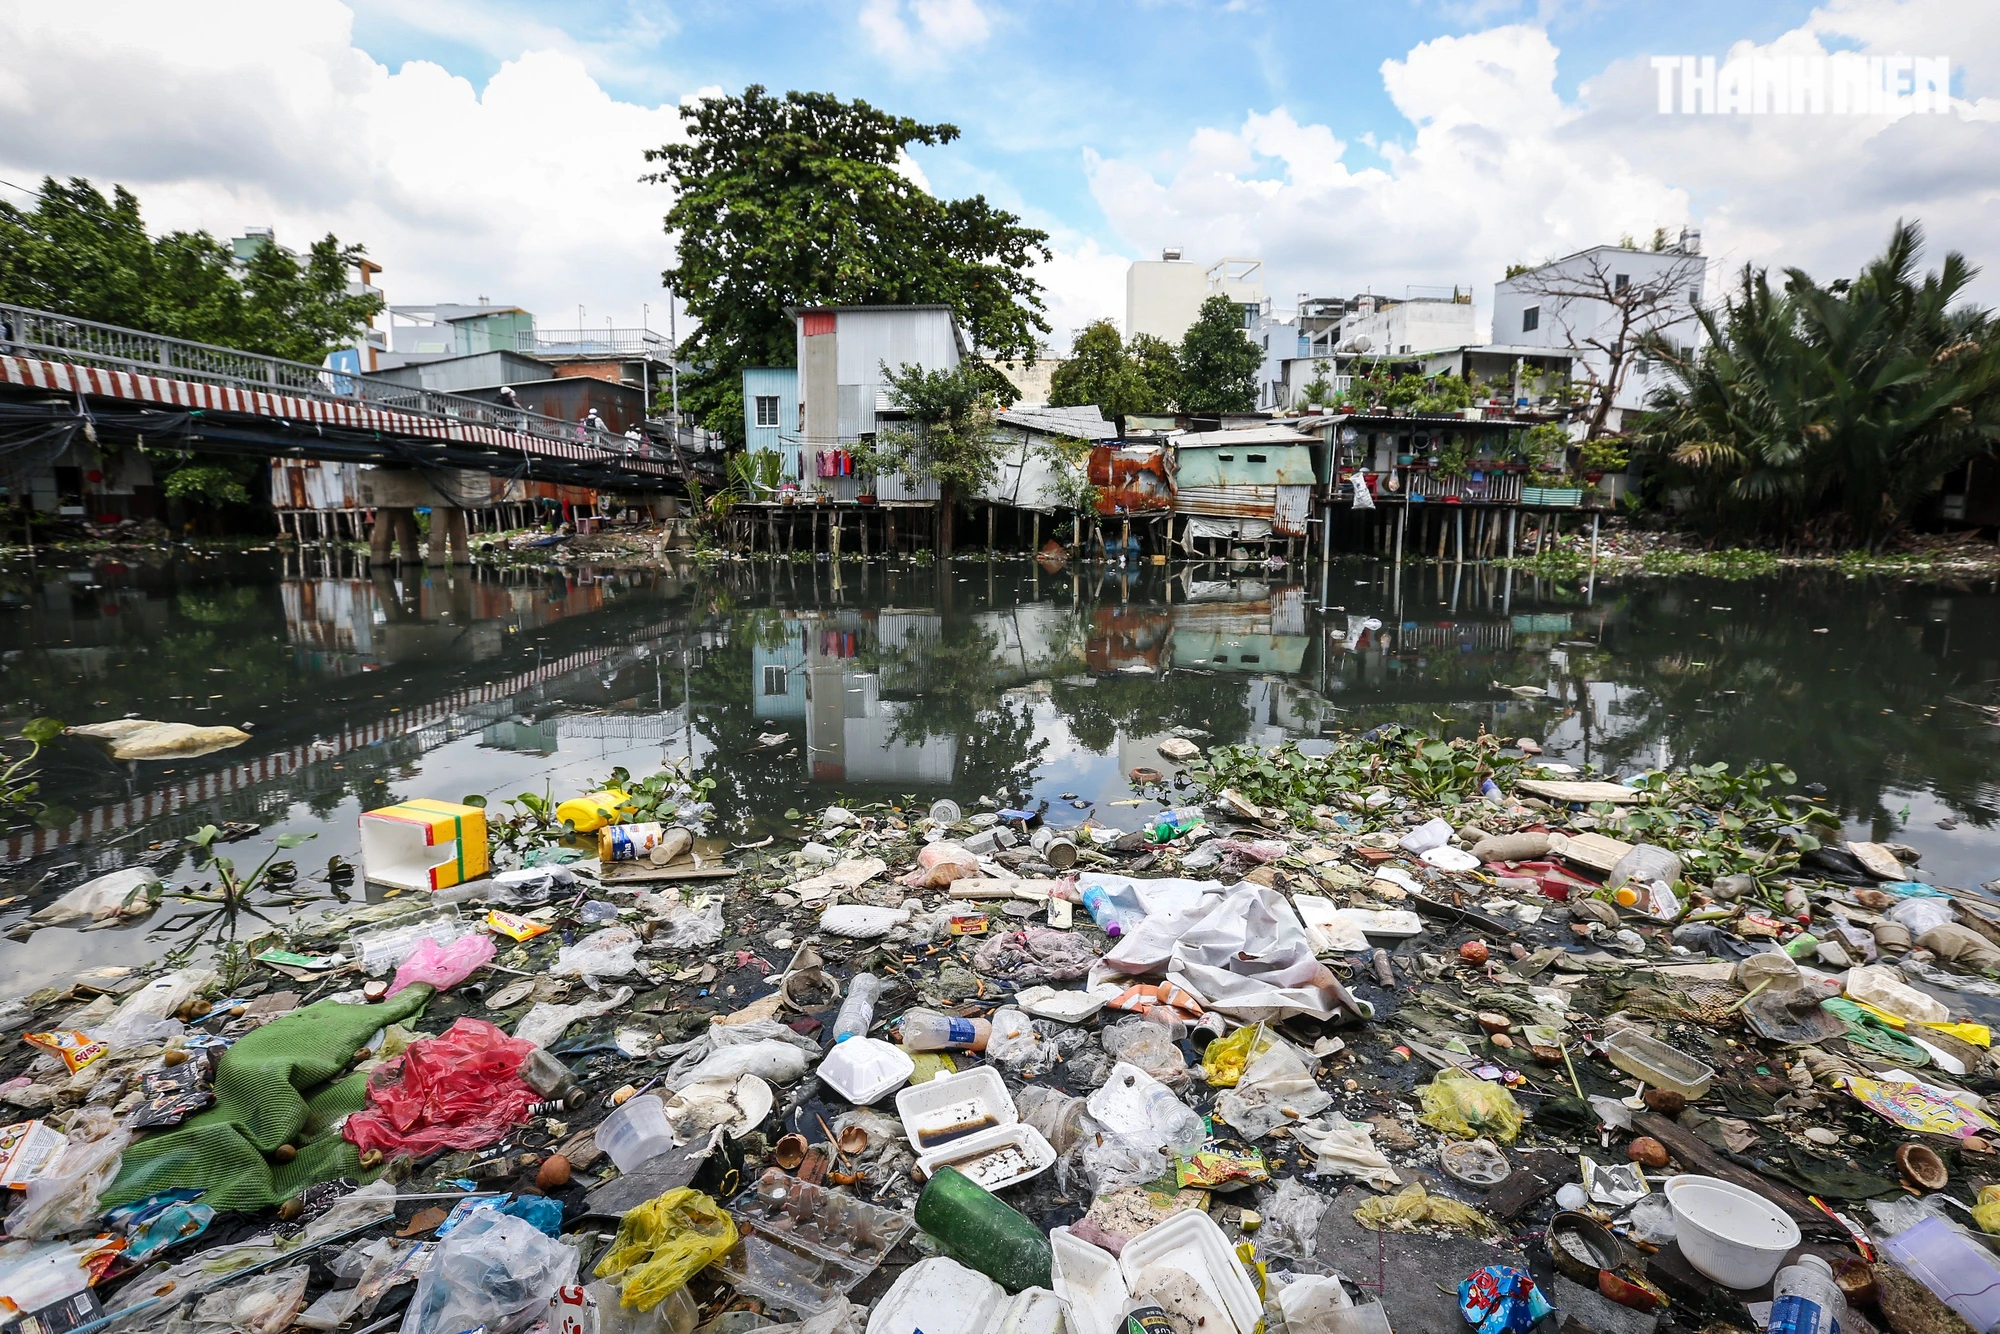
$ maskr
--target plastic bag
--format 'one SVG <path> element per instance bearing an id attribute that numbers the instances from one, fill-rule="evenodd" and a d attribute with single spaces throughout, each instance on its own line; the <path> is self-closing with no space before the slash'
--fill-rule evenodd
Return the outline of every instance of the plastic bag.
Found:
<path id="1" fill-rule="evenodd" d="M 593 1271 L 597 1278 L 620 1279 L 621 1305 L 648 1311 L 707 1265 L 721 1258 L 734 1247 L 739 1236 L 733 1219 L 708 1196 L 690 1188 L 678 1188 L 625 1212 L 612 1246 Z"/>
<path id="2" fill-rule="evenodd" d="M 602 979 L 628 976 L 638 971 L 638 954 L 642 941 L 635 931 L 622 927 L 611 927 L 579 940 L 575 945 L 560 947 L 556 964 L 548 971 L 551 977 L 579 977 L 594 991 Z"/>
<path id="3" fill-rule="evenodd" d="M 450 990 L 493 959 L 496 949 L 491 936 L 481 933 L 464 936 L 445 946 L 427 938 L 419 942 L 413 952 L 398 968 L 392 985 L 387 994 L 392 997 L 408 986 L 417 983 L 430 984 L 440 991 Z"/>
<path id="4" fill-rule="evenodd" d="M 582 1019 L 599 1017 L 623 1006 L 633 997 L 632 988 L 622 986 L 600 999 L 576 1004 L 563 1005 L 538 1001 L 516 1025 L 514 1036 L 533 1045 L 546 1047 L 558 1041 L 572 1024 Z"/>
<path id="5" fill-rule="evenodd" d="M 1501 1235 L 1501 1229 L 1491 1220 L 1474 1208 L 1443 1196 L 1429 1194 L 1421 1183 L 1412 1183 L 1394 1196 L 1377 1197 L 1364 1202 L 1354 1210 L 1355 1221 L 1374 1231 L 1414 1231 L 1426 1227 L 1440 1227 L 1490 1239 Z"/>
<path id="6" fill-rule="evenodd" d="M 1310 1171 L 1320 1175 L 1353 1174 L 1381 1191 L 1402 1183 L 1401 1179 L 1385 1155 L 1372 1141 L 1374 1126 L 1365 1122 L 1353 1122 L 1336 1113 L 1327 1118 L 1299 1122 L 1293 1128 L 1293 1137 L 1314 1156 Z"/>
<path id="7" fill-rule="evenodd" d="M 772 1040 L 759 1041 L 718 1046 L 685 1072 L 671 1077 L 667 1087 L 676 1092 L 704 1079 L 727 1079 L 733 1081 L 748 1073 L 773 1084 L 789 1084 L 803 1077 L 816 1058 L 790 1043 Z"/>
<path id="8" fill-rule="evenodd" d="M 1914 938 L 1936 927 L 1956 920 L 1950 899 L 1926 898 L 1910 898 L 1891 906 L 1884 915 L 1889 919 L 1908 928 Z"/>
<path id="9" fill-rule="evenodd" d="M 291 1325 L 304 1299 L 310 1273 L 308 1266 L 299 1265 L 249 1277 L 203 1296 L 196 1304 L 187 1328 L 206 1334 L 277 1334 Z"/>
<path id="10" fill-rule="evenodd" d="M 1276 1038 L 1269 1047 L 1251 1062 L 1236 1088 L 1217 1097 L 1216 1113 L 1249 1140 L 1261 1138 L 1279 1127 L 1297 1122 L 1330 1106 L 1333 1098 L 1319 1086 L 1307 1062 L 1292 1044 Z"/>
<path id="11" fill-rule="evenodd" d="M 1096 1194 L 1156 1180 L 1167 1166 L 1167 1154 L 1192 1154 L 1206 1142 L 1207 1132 L 1201 1118 L 1177 1098 L 1172 1090 L 1135 1066 L 1122 1062 L 1115 1064 L 1106 1083 L 1090 1096 L 1085 1107 L 1097 1130 L 1094 1137 L 1085 1135 L 1082 1151 L 1083 1165 Z"/>
<path id="12" fill-rule="evenodd" d="M 704 905 L 675 904 L 655 934 L 654 945 L 674 950 L 683 950 L 707 948 L 720 942 L 727 930 L 720 898 L 709 898 Z"/>
<path id="13" fill-rule="evenodd" d="M 1329 1206 L 1329 1200 L 1292 1177 L 1281 1182 L 1271 1196 L 1258 1208 L 1265 1221 L 1256 1239 L 1259 1252 L 1296 1260 L 1310 1259 L 1316 1251 L 1318 1230 L 1322 1216 Z"/>
<path id="14" fill-rule="evenodd" d="M 494 874 L 484 889 L 487 903 L 512 907 L 538 906 L 560 893 L 566 895 L 574 889 L 576 879 L 573 873 L 559 867 L 536 867 L 504 871 Z"/>
<path id="15" fill-rule="evenodd" d="M 476 1328 L 500 1329 L 529 1307 L 544 1307 L 557 1288 L 573 1283 L 579 1259 L 577 1249 L 547 1237 L 527 1222 L 486 1208 L 467 1217 L 439 1244 L 400 1325 L 400 1334 L 456 1334 Z"/>
<path id="16" fill-rule="evenodd" d="M 1236 1086 L 1249 1064 L 1279 1041 L 1262 1023 L 1239 1028 L 1234 1032 L 1209 1044 L 1202 1055 L 1202 1071 L 1205 1081 L 1213 1087 L 1232 1088 Z"/>
<path id="17" fill-rule="evenodd" d="M 960 878 L 977 878 L 981 873 L 976 856 L 961 844 L 950 840 L 941 840 L 924 846 L 918 854 L 916 869 L 902 878 L 901 883 L 911 888 L 936 888 L 945 886 Z"/>
<path id="18" fill-rule="evenodd" d="M 1055 1044 L 1040 1036 L 1032 1019 L 1024 1011 L 1011 1007 L 1000 1007 L 991 1014 L 992 1028 L 985 1051 L 985 1057 L 1013 1073 L 1025 1077 L 1040 1075 L 1052 1067 L 1060 1057 Z"/>
<path id="19" fill-rule="evenodd" d="M 477 1149 L 499 1141 L 510 1128 L 527 1122 L 527 1108 L 540 1098 L 516 1073 L 533 1044 L 508 1036 L 490 1022 L 462 1016 L 444 1034 L 415 1042 L 399 1061 L 385 1063 L 369 1076 L 368 1107 L 348 1117 L 341 1133 L 360 1150 L 379 1149 L 386 1154 L 406 1151 L 419 1156 L 441 1149 Z"/>
<path id="20" fill-rule="evenodd" d="M 1446 1069 L 1419 1091 L 1423 1110 L 1417 1120 L 1431 1128 L 1466 1139 L 1483 1134 L 1510 1144 L 1515 1139 L 1523 1122 L 1522 1112 L 1505 1086 L 1486 1082 L 1457 1069 Z"/>
<path id="21" fill-rule="evenodd" d="M 1166 1029 L 1143 1018 L 1126 1019 L 1103 1030 L 1100 1040 L 1103 1048 L 1116 1061 L 1135 1066 L 1154 1079 L 1176 1088 L 1189 1083 L 1190 1073 L 1185 1058 Z"/>
<path id="22" fill-rule="evenodd" d="M 47 1239 L 92 1226 L 100 1212 L 97 1198 L 117 1176 L 124 1151 L 133 1138 L 130 1132 L 118 1124 L 106 1108 L 92 1105 L 80 1110 L 67 1128 L 68 1143 L 55 1164 L 55 1174 L 45 1174 L 30 1181 L 24 1195 L 6 1218 L 7 1231 L 15 1237 Z"/>

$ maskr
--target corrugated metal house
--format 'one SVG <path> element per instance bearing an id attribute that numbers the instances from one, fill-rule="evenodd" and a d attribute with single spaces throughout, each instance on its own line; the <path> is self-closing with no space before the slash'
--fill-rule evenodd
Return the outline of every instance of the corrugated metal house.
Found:
<path id="1" fill-rule="evenodd" d="M 796 367 L 755 367 L 742 370 L 742 391 L 746 447 L 750 452 L 767 451 L 778 453 L 784 461 L 782 476 L 796 482 L 803 474 L 801 462 L 803 424 L 799 408 L 799 375 Z"/>
<path id="2" fill-rule="evenodd" d="M 1272 538 L 1305 536 L 1315 481 L 1312 452 L 1317 436 L 1303 435 L 1289 427 L 1273 425 L 1232 430 L 1183 433 L 1169 438 L 1175 454 L 1175 513 L 1184 517 L 1183 543 L 1199 538 L 1263 541 Z"/>
<path id="3" fill-rule="evenodd" d="M 1115 427 L 1093 406 L 1018 408 L 997 413 L 995 431 L 1003 446 L 995 477 L 976 497 L 990 503 L 1051 513 L 1062 507 L 1060 472 L 1073 466 L 1062 462 L 1052 443 L 1060 438 L 1095 443 L 1115 437 Z"/>
<path id="4" fill-rule="evenodd" d="M 1093 447 L 1090 459 L 1090 481 L 1097 490 L 1096 511 L 1105 516 L 1171 512 L 1174 507 L 1173 455 L 1164 445 L 1107 443 Z"/>
<path id="5" fill-rule="evenodd" d="M 934 371 L 956 368 L 971 351 L 950 307 L 941 305 L 794 308 L 796 326 L 801 457 L 805 467 L 804 488 L 846 501 L 859 497 L 863 478 L 843 468 L 842 458 L 858 443 L 875 438 L 880 421 L 899 417 L 889 397 L 885 370 L 911 365 Z M 875 479 L 877 499 L 885 503 L 930 503 L 938 499 L 935 484 L 915 484 L 898 474 Z"/>

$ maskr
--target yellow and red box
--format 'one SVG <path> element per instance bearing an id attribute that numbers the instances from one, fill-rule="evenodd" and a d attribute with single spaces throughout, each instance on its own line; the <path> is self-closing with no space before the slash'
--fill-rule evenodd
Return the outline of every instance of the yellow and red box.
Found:
<path id="1" fill-rule="evenodd" d="M 482 808 L 431 799 L 418 799 L 362 813 L 359 823 L 363 869 L 366 880 L 404 889 L 441 890 L 486 875 L 490 869 L 486 817 Z"/>

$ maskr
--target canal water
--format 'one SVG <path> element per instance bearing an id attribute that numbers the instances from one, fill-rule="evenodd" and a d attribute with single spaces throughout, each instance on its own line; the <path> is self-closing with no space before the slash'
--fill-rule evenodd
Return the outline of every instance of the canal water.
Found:
<path id="1" fill-rule="evenodd" d="M 323 895 L 329 858 L 357 859 L 359 812 L 414 797 L 485 796 L 496 812 L 521 793 L 560 798 L 594 789 L 618 765 L 640 775 L 687 756 L 713 782 L 718 831 L 743 841 L 790 829 L 788 809 L 987 795 L 1130 829 L 1158 810 L 1126 777 L 1174 733 L 1208 744 L 1317 739 L 1394 720 L 1429 729 L 1537 737 L 1552 758 L 1624 773 L 1668 763 L 1784 761 L 1864 835 L 1914 844 L 1937 882 L 1970 887 L 2000 875 L 2000 733 L 1980 705 L 2000 704 L 2000 592 L 1990 583 L 1948 586 L 1803 571 L 1738 582 L 1696 577 L 1547 581 L 1484 567 L 1388 566 L 1356 559 L 1301 575 L 1254 564 L 1049 570 L 1022 560 L 927 567 L 859 563 L 739 564 L 678 574 L 581 568 L 369 574 L 349 558 L 238 552 L 13 565 L 0 572 L 0 713 L 12 728 L 37 715 L 79 724 L 128 717 L 243 726 L 251 741 L 198 759 L 117 764 L 95 745 L 65 737 L 39 761 L 49 829 L 15 829 L 0 848 L 0 931 L 86 877 L 145 859 L 176 887 L 205 881 L 182 840 L 205 824 L 257 826 L 226 852 L 247 870 L 289 833 L 316 836 L 294 851 L 301 897 Z M 47 929 L 0 945 L 8 996 L 169 950 L 165 909 L 147 923 L 105 930 Z M 1539 686 L 1548 696 L 1522 700 L 1503 686 Z"/>

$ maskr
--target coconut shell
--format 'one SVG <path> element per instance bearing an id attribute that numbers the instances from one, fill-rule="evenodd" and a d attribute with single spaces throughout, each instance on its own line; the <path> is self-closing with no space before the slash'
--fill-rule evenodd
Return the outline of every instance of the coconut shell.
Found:
<path id="1" fill-rule="evenodd" d="M 1665 1167 L 1669 1160 L 1669 1153 L 1665 1146 L 1655 1138 L 1642 1136 L 1634 1139 L 1628 1146 L 1628 1158 L 1633 1161 L 1647 1168 L 1656 1169 Z"/>
<path id="2" fill-rule="evenodd" d="M 552 1154 L 542 1162 L 537 1171 L 535 1180 L 538 1188 L 545 1192 L 558 1189 L 568 1184 L 571 1178 L 571 1165 L 567 1157 L 561 1154 Z"/>

